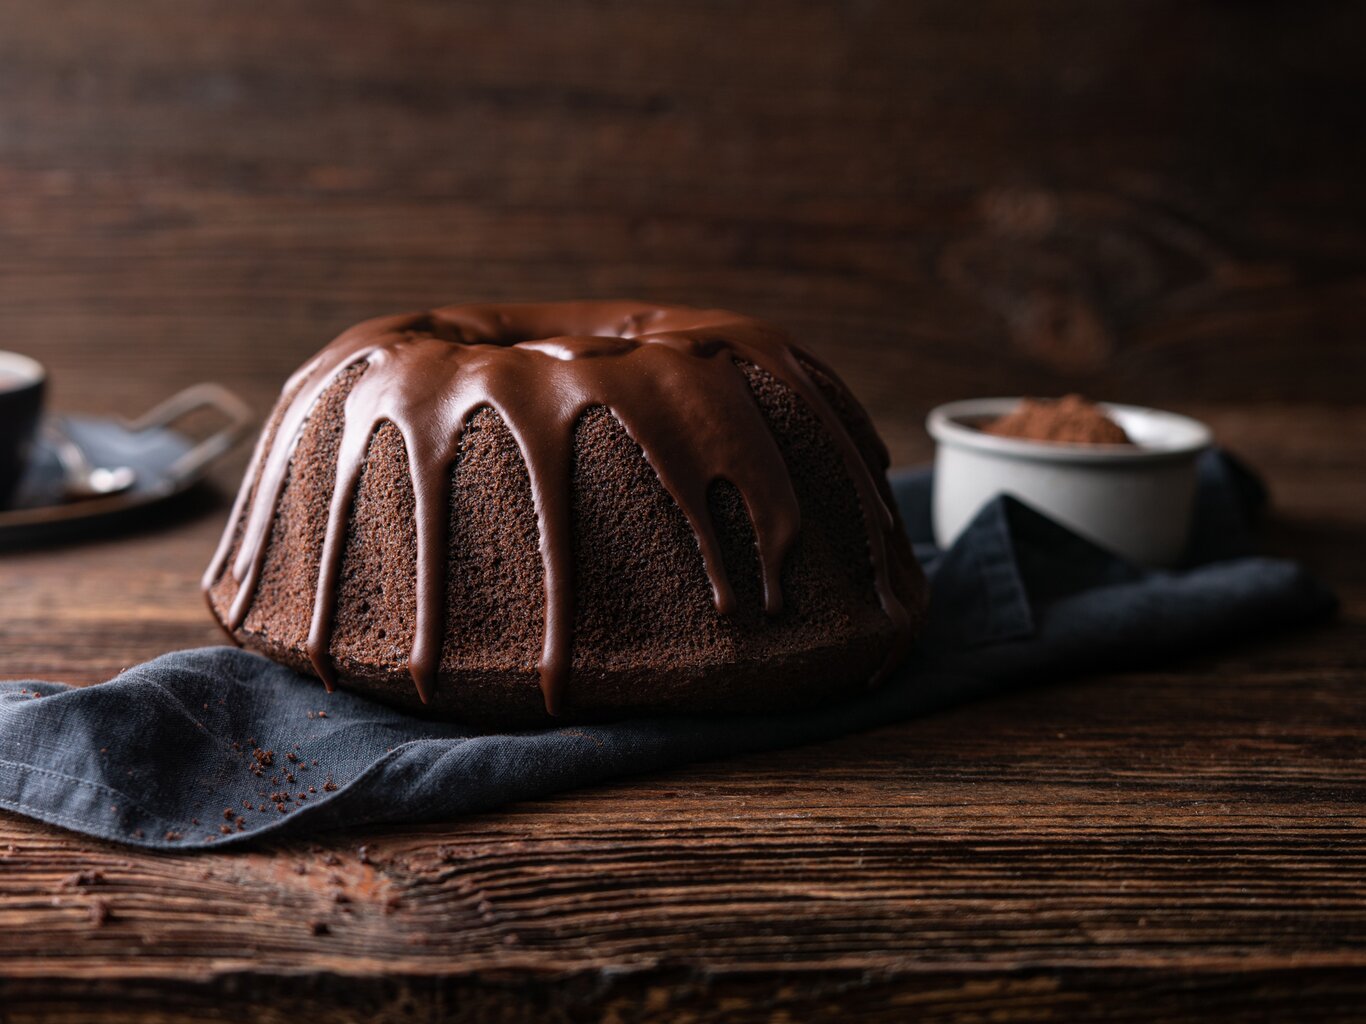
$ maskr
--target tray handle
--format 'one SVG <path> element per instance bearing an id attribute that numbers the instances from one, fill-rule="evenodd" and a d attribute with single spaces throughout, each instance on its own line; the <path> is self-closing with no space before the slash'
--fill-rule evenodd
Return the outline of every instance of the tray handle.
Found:
<path id="1" fill-rule="evenodd" d="M 254 414 L 250 406 L 226 387 L 212 382 L 206 382 L 191 386 L 171 396 L 137 418 L 125 422 L 128 429 L 138 432 L 156 428 L 165 428 L 192 412 L 205 409 L 220 413 L 226 422 L 211 434 L 198 442 L 168 468 L 167 475 L 177 482 L 197 476 L 212 463 L 225 454 L 241 439 L 254 422 Z"/>

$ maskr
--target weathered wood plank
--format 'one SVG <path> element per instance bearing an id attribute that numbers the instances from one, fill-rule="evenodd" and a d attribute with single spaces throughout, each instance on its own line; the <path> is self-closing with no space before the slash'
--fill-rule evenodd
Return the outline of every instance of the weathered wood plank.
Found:
<path id="1" fill-rule="evenodd" d="M 652 987 L 674 1000 L 745 1000 L 755 972 L 780 971 L 795 992 L 913 993 L 935 978 L 930 1010 L 1063 1012 L 1081 998 L 1068 979 L 1097 981 L 1106 967 L 1201 1000 L 1243 976 L 1250 988 L 1275 987 L 1274 971 L 1302 970 L 1299 982 L 1360 996 L 1362 952 L 1349 936 L 1366 934 L 1366 774 L 1359 756 L 1366 699 L 1349 674 L 1292 675 L 1276 671 L 1222 679 L 1191 673 L 1119 677 L 1008 698 L 861 737 L 618 784 L 441 827 L 410 829 L 225 855 L 134 855 L 6 818 L 0 843 L 0 951 L 16 1006 L 130 977 L 167 983 L 196 1009 L 233 991 L 286 994 L 298 971 L 346 977 L 349 990 L 380 1001 L 406 978 L 426 1007 L 440 989 L 485 988 L 490 977 L 538 979 L 596 1012 Z M 1016 982 L 974 987 L 967 975 L 993 973 Z M 96 927 L 89 916 L 100 901 L 110 916 Z M 485 1009 L 508 996 L 483 994 Z"/>

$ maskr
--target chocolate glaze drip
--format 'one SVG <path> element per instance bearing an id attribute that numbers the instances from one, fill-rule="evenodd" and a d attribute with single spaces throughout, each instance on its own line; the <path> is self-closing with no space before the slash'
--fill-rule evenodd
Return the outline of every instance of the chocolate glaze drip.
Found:
<path id="1" fill-rule="evenodd" d="M 876 483 L 882 469 L 870 466 L 820 388 L 785 335 L 767 324 L 731 313 L 618 302 L 451 306 L 426 313 L 369 320 L 345 332 L 299 370 L 284 387 L 289 397 L 270 447 L 263 436 L 204 584 L 211 587 L 225 571 L 234 540 L 234 524 L 242 523 L 240 544 L 231 569 L 238 586 L 225 626 L 239 629 L 252 603 L 295 444 L 316 401 L 347 367 L 368 364 L 345 401 L 344 423 L 308 641 L 309 659 L 330 691 L 337 680 L 329 649 L 350 511 L 372 436 L 383 423 L 393 423 L 404 439 L 413 486 L 417 537 L 416 624 L 409 671 L 424 703 L 436 685 L 443 644 L 450 481 L 463 430 L 474 411 L 489 406 L 501 416 L 525 457 L 537 519 L 545 591 L 544 641 L 538 671 L 548 713 L 558 714 L 570 669 L 574 607 L 571 516 L 572 443 L 576 422 L 593 405 L 608 408 L 636 443 L 693 528 L 718 612 L 727 615 L 736 607 L 706 499 L 711 482 L 724 478 L 741 493 L 756 536 L 766 611 L 782 609 L 781 570 L 800 526 L 798 504 L 781 453 L 736 361 L 754 364 L 794 391 L 819 418 L 842 456 L 862 506 L 877 598 L 905 644 L 911 618 L 892 588 L 894 517 Z"/>

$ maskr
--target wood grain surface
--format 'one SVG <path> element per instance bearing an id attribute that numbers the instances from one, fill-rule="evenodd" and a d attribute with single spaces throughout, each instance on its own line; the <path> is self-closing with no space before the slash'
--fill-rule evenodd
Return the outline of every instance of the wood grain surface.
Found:
<path id="1" fill-rule="evenodd" d="M 365 316 L 469 298 L 637 297 L 734 308 L 782 321 L 840 372 L 865 401 L 900 463 L 927 458 L 923 413 L 953 397 L 1074 390 L 1194 413 L 1267 474 L 1278 504 L 1266 546 L 1304 559 L 1343 595 L 1340 621 L 1146 671 L 1062 681 L 871 734 L 622 782 L 434 827 L 370 831 L 221 854 L 148 856 L 0 814 L 0 1020 L 887 1020 L 1366 1019 L 1366 173 L 1360 4 L 1138 2 L 1124 5 L 773 0 L 727 3 L 47 0 L 0 4 L 0 340 L 49 363 L 58 408 L 130 414 L 199 379 L 226 382 L 264 412 L 288 371 L 345 325 Z M 165 650 L 219 642 L 196 588 L 245 458 L 240 453 L 215 473 L 215 485 L 121 536 L 0 555 L 0 676 L 95 682 Z"/>

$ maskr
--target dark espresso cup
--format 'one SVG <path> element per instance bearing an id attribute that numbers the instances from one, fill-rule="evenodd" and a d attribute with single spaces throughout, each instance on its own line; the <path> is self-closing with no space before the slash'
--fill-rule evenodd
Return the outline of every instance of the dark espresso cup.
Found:
<path id="1" fill-rule="evenodd" d="M 47 376 L 43 366 L 35 360 L 16 353 L 0 351 L 0 508 L 8 507 L 30 456 L 42 408 Z"/>

